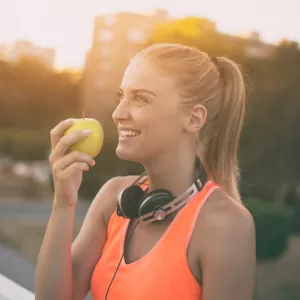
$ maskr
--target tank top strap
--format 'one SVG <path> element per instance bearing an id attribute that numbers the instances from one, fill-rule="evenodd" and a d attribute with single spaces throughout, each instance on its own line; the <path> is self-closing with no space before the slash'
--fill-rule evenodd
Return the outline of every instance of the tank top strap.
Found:
<path id="1" fill-rule="evenodd" d="M 194 229 L 201 210 L 209 197 L 215 189 L 220 188 L 220 186 L 216 183 L 212 181 L 210 181 L 206 186 L 203 192 L 204 193 L 199 194 L 199 197 L 195 199 L 194 204 L 189 209 L 183 217 L 183 223 L 187 225 L 186 226 L 185 230 L 187 230 L 184 235 L 183 238 L 185 241 L 185 252 L 188 247 Z"/>
<path id="2" fill-rule="evenodd" d="M 141 188 L 146 192 L 148 189 L 148 179 L 146 178 L 140 185 Z"/>
<path id="3" fill-rule="evenodd" d="M 211 194 L 216 188 L 220 188 L 218 184 L 213 181 L 208 181 L 200 192 L 197 193 L 178 213 L 174 220 L 173 219 L 174 224 L 171 223 L 172 230 L 169 231 L 165 239 L 168 239 L 168 243 L 163 244 L 168 247 L 173 247 L 168 251 L 178 251 L 185 254 L 189 244 L 192 234 L 200 212 L 204 204 Z M 185 258 L 185 255 L 180 256 Z M 176 247 L 173 246 L 176 245 Z"/>
<path id="4" fill-rule="evenodd" d="M 190 202 L 187 203 L 186 208 L 182 213 L 181 217 L 181 221 L 186 224 L 193 225 L 194 221 L 196 222 L 196 220 L 201 209 L 204 204 L 213 191 L 217 188 L 219 188 L 219 185 L 213 181 L 209 180 L 204 186 L 203 189 L 199 192 L 192 198 Z M 191 218 L 193 218 L 193 220 L 191 223 Z"/>

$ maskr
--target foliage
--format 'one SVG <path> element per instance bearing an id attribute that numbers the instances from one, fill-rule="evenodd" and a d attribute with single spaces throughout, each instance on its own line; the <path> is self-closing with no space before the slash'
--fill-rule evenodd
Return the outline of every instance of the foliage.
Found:
<path id="1" fill-rule="evenodd" d="M 217 31 L 216 23 L 204 18 L 188 17 L 183 19 L 168 21 L 157 24 L 154 28 L 146 46 L 155 43 L 179 43 L 194 47 L 206 52 L 213 56 L 217 56 L 227 54 L 234 55 L 236 59 L 241 57 L 245 47 L 246 40 L 242 39 L 237 39 L 231 36 L 223 34 Z"/>
<path id="2" fill-rule="evenodd" d="M 244 203 L 249 210 L 253 216 L 255 224 L 256 230 L 256 242 L 257 260 L 264 260 L 273 259 L 278 257 L 286 251 L 288 243 L 288 238 L 290 233 L 292 220 L 287 211 L 281 207 L 275 205 L 269 202 L 263 201 L 256 198 L 248 198 Z"/>
<path id="3" fill-rule="evenodd" d="M 35 60 L 31 58 L 24 58 L 17 63 L 11 64 L 0 61 L 0 128 L 9 128 L 14 127 L 35 130 L 43 130 L 47 131 L 59 121 L 71 115 L 78 114 L 79 110 L 79 81 L 76 74 L 68 73 L 64 72 L 58 73 L 42 64 L 39 60 Z"/>
<path id="4" fill-rule="evenodd" d="M 16 128 L 6 129 L 0 130 L 0 144 L 1 154 L 11 158 L 12 159 L 17 161 L 22 160 L 30 161 L 37 160 L 43 160 L 47 159 L 46 155 L 49 148 L 49 139 L 42 134 L 37 132 L 36 130 L 32 130 Z"/>

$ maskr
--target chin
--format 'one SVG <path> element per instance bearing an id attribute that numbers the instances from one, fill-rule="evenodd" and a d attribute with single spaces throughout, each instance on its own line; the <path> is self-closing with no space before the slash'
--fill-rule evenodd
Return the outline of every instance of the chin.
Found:
<path id="1" fill-rule="evenodd" d="M 123 149 L 120 149 L 119 145 L 116 149 L 116 154 L 118 158 L 122 160 L 138 162 L 138 155 L 135 153 L 134 152 Z"/>
<path id="2" fill-rule="evenodd" d="M 118 145 L 116 149 L 116 154 L 118 158 L 122 160 L 135 162 L 140 163 L 141 163 L 145 160 L 145 156 L 143 152 L 144 151 L 138 151 L 131 148 L 126 148 L 119 145 Z"/>

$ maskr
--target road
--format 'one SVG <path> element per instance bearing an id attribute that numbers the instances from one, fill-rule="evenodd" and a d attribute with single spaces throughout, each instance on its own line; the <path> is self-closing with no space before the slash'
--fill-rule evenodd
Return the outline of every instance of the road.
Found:
<path id="1" fill-rule="evenodd" d="M 10 199 L 10 201 L 0 201 L 0 219 L 2 224 L 5 224 L 5 221 L 19 221 L 25 224 L 46 224 L 48 221 L 51 213 L 52 205 L 51 201 L 40 203 L 16 201 L 21 199 L 19 199 Z M 34 291 L 35 269 L 30 263 L 18 255 L 5 245 L 0 245 L 0 273 L 16 282 L 31 291 Z M 83 221 L 88 208 L 88 204 L 81 202 L 79 202 L 76 208 L 76 215 L 75 219 L 78 221 Z"/>
<path id="2" fill-rule="evenodd" d="M 12 199 L 9 201 L 0 201 L 0 221 L 19 221 L 32 224 L 46 224 L 48 221 L 51 213 L 52 205 L 51 201 L 40 203 L 13 201 Z M 26 260 L 19 256 L 13 251 L 5 245 L 0 245 L 0 274 L 2 274 L 8 278 L 19 284 L 28 290 L 34 292 L 35 290 L 34 283 L 35 285 L 35 267 Z M 86 214 L 89 205 L 81 201 L 77 202 L 75 218 L 76 221 L 82 222 Z M 91 300 L 91 296 L 89 294 L 84 300 Z"/>
<path id="3" fill-rule="evenodd" d="M 35 267 L 27 261 L 18 255 L 10 249 L 4 245 L 0 245 L 0 273 L 14 282 L 20 285 L 26 289 L 34 293 L 35 291 Z M 85 300 L 92 300 L 91 296 L 90 294 L 86 296 Z M 1 287 L 0 289 L 0 299 L 1 297 Z"/>
<path id="4" fill-rule="evenodd" d="M 0 245 L 0 274 L 2 274 L 8 278 L 19 284 L 28 290 L 34 293 L 35 277 L 35 268 L 28 262 L 9 249 L 9 248 L 3 245 Z"/>
<path id="5" fill-rule="evenodd" d="M 52 197 L 51 193 L 42 193 L 50 196 L 48 200 L 48 196 L 44 197 L 42 202 L 31 200 L 30 202 L 27 197 L 23 197 L 24 184 L 21 180 L 17 180 L 13 178 L 8 178 L 2 177 L 0 180 L 0 216 L 1 226 L 5 226 L 11 222 L 15 222 L 33 225 L 43 225 L 47 224 L 52 210 Z M 34 292 L 35 288 L 35 266 L 19 255 L 18 253 L 11 249 L 6 245 L 0 243 L 0 274 L 1 274 L 19 284 L 28 290 Z M 75 221 L 82 222 L 85 216 L 89 206 L 89 204 L 80 199 L 79 200 L 76 206 Z M 91 297 L 87 295 L 86 300 L 91 299 Z"/>
<path id="6" fill-rule="evenodd" d="M 48 221 L 52 210 L 52 205 L 51 201 L 47 202 L 39 203 L 30 202 L 10 201 L 0 201 L 0 220 L 3 221 L 12 221 L 12 220 L 25 222 L 44 223 Z M 78 202 L 76 208 L 76 213 L 75 215 L 76 221 L 82 221 L 86 214 L 88 208 L 88 204 L 82 202 Z"/>

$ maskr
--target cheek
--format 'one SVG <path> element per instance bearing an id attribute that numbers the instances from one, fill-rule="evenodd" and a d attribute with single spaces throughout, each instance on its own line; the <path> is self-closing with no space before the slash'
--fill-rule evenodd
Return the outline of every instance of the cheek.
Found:
<path id="1" fill-rule="evenodd" d="M 157 118 L 151 120 L 151 124 L 149 121 L 147 128 L 147 132 L 151 138 L 162 141 L 164 140 L 168 141 L 172 140 L 177 139 L 179 138 L 182 131 L 182 126 L 180 122 L 179 118 L 174 117 L 174 115 L 168 115 L 164 114 Z"/>

